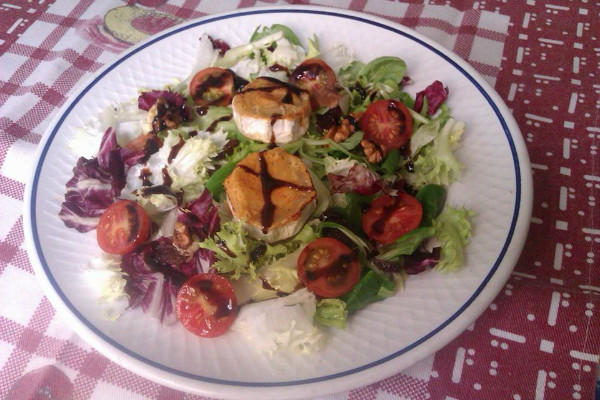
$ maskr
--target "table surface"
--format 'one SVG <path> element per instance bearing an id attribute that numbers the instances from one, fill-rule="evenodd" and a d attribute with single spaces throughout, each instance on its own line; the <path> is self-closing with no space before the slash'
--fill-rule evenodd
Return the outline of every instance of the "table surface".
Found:
<path id="1" fill-rule="evenodd" d="M 583 0 L 545 2 L 540 0 L 424 1 L 265 1 L 241 0 L 205 1 L 195 0 L 91 1 L 7 1 L 0 4 L 0 257 L 0 397 L 8 399 L 43 398 L 200 399 L 144 379 L 110 361 L 86 344 L 65 325 L 43 294 L 35 278 L 24 243 L 22 204 L 28 178 L 35 165 L 35 152 L 47 125 L 75 88 L 84 83 L 90 75 L 132 44 L 103 27 L 103 15 L 117 7 L 140 7 L 157 23 L 145 27 L 148 35 L 185 20 L 238 8 L 282 4 L 313 4 L 350 9 L 383 17 L 410 27 L 440 42 L 473 65 L 495 88 L 511 110 L 522 131 L 530 155 L 534 185 L 533 217 L 524 251 L 508 283 L 482 316 L 465 332 L 434 355 L 386 380 L 327 398 L 336 399 L 594 399 L 600 347 L 600 269 L 595 268 L 600 238 L 600 224 L 596 209 L 600 180 L 597 152 L 600 135 L 600 34 L 597 23 L 600 13 L 600 2 Z"/>

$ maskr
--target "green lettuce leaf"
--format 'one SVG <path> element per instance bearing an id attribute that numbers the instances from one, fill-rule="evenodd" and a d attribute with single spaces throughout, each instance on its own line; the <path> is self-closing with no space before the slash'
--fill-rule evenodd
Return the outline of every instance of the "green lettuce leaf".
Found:
<path id="1" fill-rule="evenodd" d="M 199 243 L 199 247 L 211 250 L 215 253 L 217 259 L 213 265 L 221 274 L 230 274 L 231 279 L 237 279 L 244 274 L 249 274 L 252 278 L 256 277 L 256 267 L 249 258 L 254 246 L 243 227 L 243 221 L 230 221 L 221 225 L 221 229 L 214 237 L 210 237 Z"/>
<path id="2" fill-rule="evenodd" d="M 389 261 L 395 259 L 401 255 L 408 255 L 414 253 L 425 239 L 432 237 L 435 233 L 435 229 L 431 227 L 418 227 L 402 236 L 394 242 L 381 249 L 382 254 L 376 257 L 384 261 Z"/>
<path id="3" fill-rule="evenodd" d="M 414 172 L 409 172 L 404 169 L 401 170 L 403 176 L 407 181 L 411 185 L 418 188 L 427 184 L 437 184 L 446 186 L 458 179 L 460 171 L 463 167 L 456 158 L 453 152 L 464 130 L 465 125 L 464 123 L 453 119 L 449 119 L 434 139 L 421 147 L 418 152 L 414 161 Z"/>
<path id="4" fill-rule="evenodd" d="M 381 274 L 370 269 L 353 288 L 350 292 L 340 298 L 346 302 L 348 313 L 352 313 L 362 308 L 370 303 L 382 300 L 390 296 L 395 292 L 396 284 L 394 281 L 387 278 Z"/>
<path id="5" fill-rule="evenodd" d="M 351 111 L 365 110 L 368 105 L 373 101 L 380 99 L 388 99 L 393 98 L 412 103 L 412 99 L 401 90 L 402 83 L 406 70 L 406 65 L 404 61 L 397 57 L 384 56 L 377 58 L 366 64 L 359 61 L 355 61 L 340 69 L 339 74 L 339 78 L 344 88 L 350 95 L 350 99 L 349 106 Z"/>
<path id="6" fill-rule="evenodd" d="M 250 42 L 255 42 L 277 32 L 282 32 L 284 38 L 285 38 L 294 45 L 301 46 L 301 44 L 298 38 L 292 30 L 288 27 L 284 25 L 280 24 L 274 24 L 269 27 L 257 27 L 250 39 Z"/>
<path id="7" fill-rule="evenodd" d="M 316 311 L 314 319 L 324 325 L 336 327 L 342 329 L 346 327 L 348 311 L 346 307 L 346 303 L 342 300 L 334 298 L 335 299 L 322 299 L 317 302 Z"/>
<path id="8" fill-rule="evenodd" d="M 433 221 L 434 236 L 441 246 L 440 260 L 436 268 L 443 271 L 454 271 L 463 266 L 464 260 L 464 248 L 468 243 L 471 233 L 471 226 L 469 219 L 474 213 L 463 208 L 459 209 L 448 207 Z"/>

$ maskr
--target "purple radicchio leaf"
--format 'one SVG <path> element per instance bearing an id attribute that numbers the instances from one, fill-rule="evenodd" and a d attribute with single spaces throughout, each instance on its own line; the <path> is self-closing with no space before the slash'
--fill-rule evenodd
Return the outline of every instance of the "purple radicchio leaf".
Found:
<path id="1" fill-rule="evenodd" d="M 181 270 L 179 264 L 187 262 L 187 257 L 178 252 L 169 238 L 162 238 L 149 243 L 123 256 L 121 264 L 122 271 L 126 273 L 125 278 L 126 282 L 125 291 L 129 297 L 129 308 L 141 307 L 143 312 L 157 318 L 166 326 L 176 322 L 175 303 L 178 290 L 188 277 Z"/>
<path id="2" fill-rule="evenodd" d="M 67 182 L 65 198 L 59 216 L 63 221 L 67 227 L 73 228 L 81 232 L 87 232 L 96 228 L 99 218 L 107 207 L 113 203 L 114 198 L 112 194 L 113 188 L 113 179 L 110 173 L 99 166 L 98 159 L 94 158 L 89 160 L 81 157 L 73 170 L 73 177 Z"/>
<path id="3" fill-rule="evenodd" d="M 143 149 L 137 150 L 127 147 L 122 147 L 120 150 L 120 156 L 123 161 L 124 165 L 130 167 L 137 164 L 146 162 L 152 154 L 158 152 L 162 144 L 159 138 L 155 135 L 146 135 L 147 139 L 143 147 Z"/>
<path id="4" fill-rule="evenodd" d="M 110 173 L 112 178 L 111 183 L 111 195 L 113 198 L 117 198 L 126 184 L 126 178 L 123 160 L 121 159 L 119 148 L 110 152 L 109 159 L 109 167 L 108 169 Z"/>
<path id="5" fill-rule="evenodd" d="M 98 153 L 98 162 L 101 168 L 105 170 L 109 170 L 110 168 L 109 163 L 110 165 L 111 152 L 120 148 L 119 144 L 117 142 L 116 131 L 110 126 L 105 132 L 102 138 L 100 146 Z"/>
<path id="6" fill-rule="evenodd" d="M 449 89 L 442 84 L 441 82 L 436 80 L 424 90 L 417 93 L 414 106 L 414 111 L 421 112 L 425 97 L 427 100 L 427 114 L 431 116 L 435 114 L 438 109 L 446 99 L 449 93 Z"/>
<path id="7" fill-rule="evenodd" d="M 359 164 L 356 164 L 351 167 L 346 176 L 328 173 L 327 177 L 329 181 L 331 189 L 331 193 L 339 193 L 352 192 L 364 195 L 372 195 L 380 191 L 382 187 L 380 178 L 378 175 L 367 168 Z"/>
<path id="8" fill-rule="evenodd" d="M 200 240 L 203 240 L 210 236 L 214 235 L 220 228 L 220 219 L 218 215 L 218 206 L 214 205 L 210 192 L 206 188 L 199 198 L 185 205 L 182 209 L 178 217 L 178 221 L 183 223 L 194 233 L 198 236 Z"/>
<path id="9" fill-rule="evenodd" d="M 213 251 L 203 248 L 199 248 L 193 255 L 190 260 L 184 263 L 179 264 L 178 268 L 189 278 L 201 273 L 207 273 L 211 272 L 211 268 L 216 259 Z"/>
<path id="10" fill-rule="evenodd" d="M 428 268 L 432 268 L 439 263 L 440 255 L 440 247 L 435 247 L 431 253 L 427 252 L 416 252 L 410 255 L 404 257 L 404 261 L 403 268 L 407 274 L 411 275 L 418 274 L 425 271 Z"/>
<path id="11" fill-rule="evenodd" d="M 185 99 L 181 94 L 167 90 L 154 90 L 146 92 L 142 92 L 138 98 L 138 108 L 142 110 L 149 111 L 151 107 L 155 104 L 158 99 L 162 97 L 172 106 L 179 108 L 185 104 Z"/>
<path id="12" fill-rule="evenodd" d="M 98 153 L 98 163 L 101 168 L 110 173 L 112 177 L 111 188 L 111 195 L 115 198 L 119 196 L 126 183 L 125 178 L 124 164 L 120 153 L 121 147 L 117 141 L 116 131 L 111 127 L 109 127 L 103 136 Z"/>
<path id="13" fill-rule="evenodd" d="M 216 39 L 208 35 L 208 38 L 211 42 L 214 50 L 219 50 L 219 55 L 222 56 L 226 53 L 225 52 L 229 50 L 230 48 L 229 44 L 224 41 L 220 39 Z"/>

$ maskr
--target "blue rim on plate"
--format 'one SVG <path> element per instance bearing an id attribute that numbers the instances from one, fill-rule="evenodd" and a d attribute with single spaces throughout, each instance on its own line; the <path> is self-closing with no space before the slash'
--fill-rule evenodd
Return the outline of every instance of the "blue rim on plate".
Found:
<path id="1" fill-rule="evenodd" d="M 449 57 L 432 46 L 411 34 L 381 23 L 354 15 L 341 14 L 333 11 L 298 9 L 268 9 L 247 11 L 210 18 L 183 26 L 161 35 L 131 51 L 120 58 L 109 66 L 84 88 L 63 113 L 51 132 L 40 155 L 32 185 L 30 210 L 32 234 L 36 250 L 43 268 L 53 288 L 73 314 L 89 328 L 93 333 L 129 356 L 166 372 L 200 381 L 227 385 L 249 387 L 281 387 L 320 382 L 354 374 L 391 360 L 403 354 L 425 342 L 447 326 L 465 311 L 468 306 L 477 298 L 493 276 L 501 263 L 511 242 L 519 215 L 521 200 L 521 182 L 520 165 L 515 145 L 505 120 L 497 106 L 475 78 Z M 148 359 L 126 348 L 100 331 L 81 314 L 63 293 L 50 271 L 40 244 L 37 228 L 36 213 L 36 200 L 39 177 L 49 147 L 62 124 L 73 108 L 90 89 L 109 72 L 125 60 L 149 46 L 171 35 L 208 23 L 248 15 L 271 13 L 303 13 L 323 15 L 349 19 L 368 24 L 391 31 L 417 43 L 441 57 L 459 71 L 472 83 L 488 102 L 500 122 L 509 145 L 515 169 L 516 189 L 516 200 L 510 228 L 498 257 L 487 275 L 475 292 L 452 316 L 426 335 L 396 352 L 378 360 L 349 370 L 316 378 L 292 381 L 258 383 L 226 380 L 206 377 L 189 373 L 172 368 Z"/>

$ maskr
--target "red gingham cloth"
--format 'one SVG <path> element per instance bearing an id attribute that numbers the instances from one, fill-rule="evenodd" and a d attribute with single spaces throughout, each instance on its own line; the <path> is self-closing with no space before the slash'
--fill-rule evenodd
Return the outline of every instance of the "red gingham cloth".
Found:
<path id="1" fill-rule="evenodd" d="M 593 399 L 600 341 L 600 271 L 596 267 L 600 227 L 595 209 L 600 181 L 597 152 L 600 135 L 599 19 L 600 7 L 596 1 L 547 2 L 539 0 L 424 1 L 324 0 L 287 2 L 335 6 L 378 15 L 410 27 L 442 43 L 472 64 L 498 91 L 512 111 L 525 137 L 531 159 L 534 182 L 533 219 L 525 249 L 509 282 L 487 311 L 464 333 L 440 351 L 407 370 L 378 383 L 332 396 L 327 399 Z M 201 398 L 152 383 L 118 366 L 88 346 L 63 323 L 39 288 L 24 246 L 22 206 L 26 180 L 34 167 L 35 149 L 50 120 L 77 86 L 129 46 L 102 27 L 102 17 L 114 7 L 133 6 L 144 8 L 157 21 L 150 29 L 159 30 L 184 20 L 238 8 L 285 3 L 273 1 L 231 0 L 213 1 L 188 0 L 92 1 L 22 2 L 7 0 L 0 7 L 0 399 L 196 399 Z"/>

